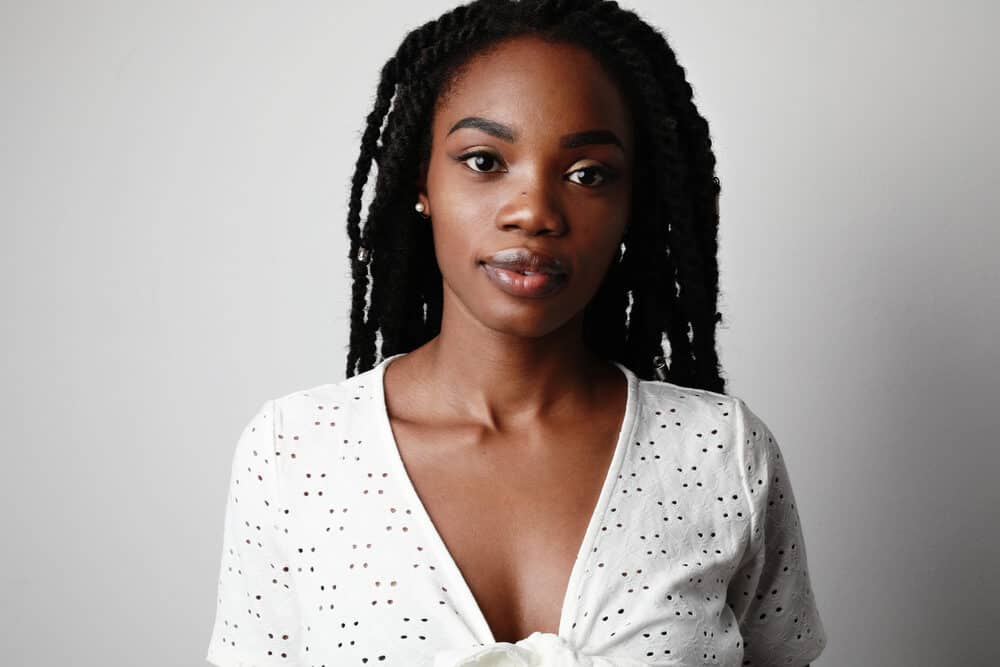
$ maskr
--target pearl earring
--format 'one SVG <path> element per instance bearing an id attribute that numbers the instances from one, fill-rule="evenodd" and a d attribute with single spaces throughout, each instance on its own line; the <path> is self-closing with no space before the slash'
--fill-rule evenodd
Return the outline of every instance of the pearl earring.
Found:
<path id="1" fill-rule="evenodd" d="M 415 205 L 415 209 L 418 213 L 423 214 L 425 210 L 425 207 L 423 203 L 418 201 Z"/>

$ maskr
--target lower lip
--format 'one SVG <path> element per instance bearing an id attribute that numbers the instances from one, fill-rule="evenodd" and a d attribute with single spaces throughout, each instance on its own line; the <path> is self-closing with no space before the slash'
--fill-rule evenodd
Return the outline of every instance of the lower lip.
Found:
<path id="1" fill-rule="evenodd" d="M 546 274 L 523 275 L 517 272 L 499 268 L 488 264 L 482 264 L 483 269 L 491 281 L 502 290 L 511 295 L 521 297 L 538 298 L 550 296 L 563 288 L 567 281 L 567 276 L 563 274 L 556 275 Z"/>

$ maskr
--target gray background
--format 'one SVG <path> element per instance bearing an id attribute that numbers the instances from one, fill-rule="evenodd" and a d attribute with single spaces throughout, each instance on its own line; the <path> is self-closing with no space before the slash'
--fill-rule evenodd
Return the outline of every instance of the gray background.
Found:
<path id="1" fill-rule="evenodd" d="M 363 122 L 373 100 L 377 72 L 406 32 L 454 4 L 450 2 L 326 2 L 21 2 L 0 4 L 0 185 L 4 456 L 3 663 L 11 665 L 201 665 L 213 621 L 224 506 L 232 451 L 239 431 L 265 399 L 343 377 L 348 332 L 347 193 Z M 803 522 L 814 588 L 830 641 L 819 667 L 991 664 L 999 660 L 996 566 L 1000 415 L 998 162 L 997 11 L 995 3 L 883 1 L 688 2 L 622 2 L 664 31 L 685 67 L 713 132 L 722 184 L 720 349 L 730 388 L 768 422 L 786 455 Z"/>

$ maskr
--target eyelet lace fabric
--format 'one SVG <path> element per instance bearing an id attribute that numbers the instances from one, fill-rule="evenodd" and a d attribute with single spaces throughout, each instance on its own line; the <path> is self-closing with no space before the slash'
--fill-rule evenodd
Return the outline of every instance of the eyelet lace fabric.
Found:
<path id="1" fill-rule="evenodd" d="M 535 632 L 527 637 L 514 643 L 500 642 L 484 646 L 462 649 L 450 649 L 438 652 L 434 657 L 433 667 L 649 667 L 649 663 L 627 658 L 618 658 L 583 654 L 574 649 L 567 641 L 555 634 Z"/>
<path id="2" fill-rule="evenodd" d="M 410 479 L 395 442 L 386 406 L 383 380 L 384 368 L 403 352 L 352 378 L 296 391 L 265 402 L 239 435 L 233 455 L 223 528 L 215 623 L 205 659 L 219 667 L 311 667 L 353 665 L 412 667 L 567 665 L 573 667 L 711 665 L 715 667 L 796 667 L 814 662 L 828 642 L 812 590 L 798 507 L 781 448 L 765 422 L 740 398 L 639 378 L 623 365 L 630 393 L 614 453 L 571 571 L 560 616 L 560 633 L 528 637 L 514 644 L 497 644 L 483 612 Z M 486 530 L 470 515 L 468 530 Z"/>

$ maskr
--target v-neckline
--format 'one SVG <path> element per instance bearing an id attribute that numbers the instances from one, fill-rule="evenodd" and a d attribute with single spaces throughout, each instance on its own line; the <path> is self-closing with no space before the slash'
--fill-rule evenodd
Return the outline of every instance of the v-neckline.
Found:
<path id="1" fill-rule="evenodd" d="M 390 463 L 403 486 L 403 490 L 414 508 L 415 520 L 421 523 L 424 531 L 429 537 L 437 557 L 447 568 L 448 574 L 459 586 L 459 593 L 476 616 L 476 642 L 492 644 L 498 643 L 484 613 L 465 578 L 430 516 L 404 464 L 389 418 L 384 381 L 386 368 L 393 359 L 404 356 L 405 352 L 385 357 L 375 368 L 375 395 L 378 424 Z M 616 361 L 612 361 L 625 376 L 627 383 L 626 405 L 611 461 L 605 474 L 598 499 L 591 513 L 582 541 L 577 550 L 561 605 L 558 636 L 568 641 L 577 610 L 576 605 L 583 569 L 592 549 L 601 522 L 606 514 L 611 494 L 623 462 L 636 417 L 638 397 L 638 378 L 630 369 Z"/>

